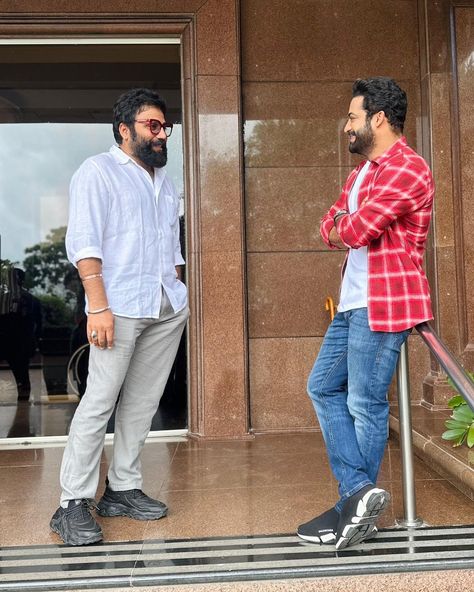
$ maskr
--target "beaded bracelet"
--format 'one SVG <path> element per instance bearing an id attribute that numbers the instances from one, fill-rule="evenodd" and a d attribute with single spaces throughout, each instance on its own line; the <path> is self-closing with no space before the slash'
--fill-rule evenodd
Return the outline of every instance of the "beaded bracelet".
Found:
<path id="1" fill-rule="evenodd" d="M 98 314 L 104 312 L 108 310 L 110 310 L 110 306 L 109 306 L 99 309 L 93 311 L 91 310 L 88 311 L 88 314 Z"/>
<path id="2" fill-rule="evenodd" d="M 97 278 L 102 278 L 104 274 L 100 273 L 95 273 L 97 274 L 92 274 L 85 276 L 80 276 L 81 281 L 85 281 Z"/>

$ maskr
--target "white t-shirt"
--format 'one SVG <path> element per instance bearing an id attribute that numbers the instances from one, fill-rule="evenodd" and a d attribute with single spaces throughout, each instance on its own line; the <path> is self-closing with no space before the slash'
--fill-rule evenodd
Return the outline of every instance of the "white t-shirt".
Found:
<path id="1" fill-rule="evenodd" d="M 343 312 L 359 308 L 367 307 L 367 247 L 361 247 L 358 249 L 350 249 L 340 291 L 340 299 L 338 307 L 338 312 Z M 349 214 L 351 214 L 358 210 L 358 196 L 361 185 L 370 165 L 370 161 L 367 161 L 359 173 L 354 183 L 349 196 L 348 203 Z"/>

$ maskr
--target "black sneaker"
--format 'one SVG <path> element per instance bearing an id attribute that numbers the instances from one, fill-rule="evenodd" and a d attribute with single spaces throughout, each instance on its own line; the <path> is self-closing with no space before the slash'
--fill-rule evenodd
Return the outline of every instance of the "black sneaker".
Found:
<path id="1" fill-rule="evenodd" d="M 127 516 L 139 520 L 155 520 L 164 517 L 167 513 L 168 509 L 165 504 L 146 495 L 139 489 L 135 489 L 123 491 L 113 491 L 107 486 L 103 496 L 99 502 L 97 508 L 98 514 L 105 517 L 122 516 Z"/>
<path id="2" fill-rule="evenodd" d="M 301 538 L 306 541 L 322 544 L 331 544 L 335 543 L 337 534 L 337 527 L 340 515 L 334 507 L 326 512 L 310 521 L 299 526 L 297 530 L 297 535 Z M 364 540 L 375 537 L 378 531 L 376 526 L 374 525 L 368 533 Z M 357 539 L 354 543 L 359 542 Z"/>
<path id="3" fill-rule="evenodd" d="M 300 525 L 297 530 L 297 535 L 302 539 L 311 542 L 322 544 L 333 544 L 336 540 L 337 527 L 339 519 L 339 514 L 334 507 L 308 522 Z"/>
<path id="4" fill-rule="evenodd" d="M 50 528 L 61 537 L 65 544 L 75 546 L 92 544 L 101 541 L 103 538 L 102 531 L 99 525 L 91 514 L 91 508 L 94 507 L 90 500 L 82 499 L 84 500 L 70 500 L 67 508 L 59 507 L 54 514 L 50 522 Z"/>
<path id="5" fill-rule="evenodd" d="M 375 523 L 379 516 L 388 505 L 390 501 L 390 495 L 387 491 L 377 488 L 372 485 L 368 485 L 352 496 L 345 502 L 338 522 L 336 549 L 340 550 L 344 548 L 366 540 L 373 535 Z"/>

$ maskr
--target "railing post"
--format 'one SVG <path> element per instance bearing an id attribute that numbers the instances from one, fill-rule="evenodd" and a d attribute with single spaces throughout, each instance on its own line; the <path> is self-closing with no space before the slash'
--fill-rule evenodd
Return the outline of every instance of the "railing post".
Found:
<path id="1" fill-rule="evenodd" d="M 423 525 L 422 519 L 418 518 L 416 514 L 416 499 L 413 460 L 412 426 L 411 415 L 409 377 L 408 354 L 408 347 L 406 341 L 402 346 L 397 366 L 397 380 L 399 412 L 399 434 L 401 454 L 402 470 L 402 478 L 404 517 L 396 520 L 398 526 L 415 528 Z"/>

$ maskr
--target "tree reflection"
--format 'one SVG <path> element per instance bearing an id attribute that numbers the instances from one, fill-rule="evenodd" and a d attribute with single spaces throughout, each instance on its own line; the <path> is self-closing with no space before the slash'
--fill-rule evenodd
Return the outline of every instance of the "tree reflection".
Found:
<path id="1" fill-rule="evenodd" d="M 82 288 L 76 271 L 73 265 L 68 261 L 65 244 L 66 225 L 50 230 L 45 240 L 25 249 L 26 256 L 23 263 L 26 275 L 25 286 L 40 299 L 43 307 L 43 317 L 45 327 L 71 326 L 75 324 L 75 311 L 80 293 Z"/>
<path id="2" fill-rule="evenodd" d="M 26 256 L 23 263 L 26 274 L 27 287 L 38 293 L 55 295 L 69 303 L 75 299 L 76 286 L 70 286 L 71 282 L 78 281 L 77 274 L 72 264 L 68 261 L 66 251 L 65 243 L 66 225 L 50 231 L 45 240 L 25 249 Z"/>

